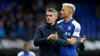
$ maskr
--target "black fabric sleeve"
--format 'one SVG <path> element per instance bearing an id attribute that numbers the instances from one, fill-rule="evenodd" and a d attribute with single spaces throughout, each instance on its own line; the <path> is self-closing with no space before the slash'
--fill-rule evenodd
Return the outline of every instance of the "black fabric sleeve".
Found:
<path id="1" fill-rule="evenodd" d="M 57 41 L 59 42 L 57 43 L 61 46 L 66 47 L 68 46 L 68 42 L 63 29 L 61 27 L 60 30 L 59 36 L 60 36 Z"/>
<path id="2" fill-rule="evenodd" d="M 45 44 L 43 43 L 47 41 L 47 38 L 46 38 L 41 37 L 43 36 L 41 30 L 38 28 L 37 28 L 35 33 L 34 36 L 34 44 L 35 46 L 39 46 L 43 44 Z"/>
<path id="3" fill-rule="evenodd" d="M 85 47 L 83 42 L 80 42 L 79 46 L 79 50 L 84 51 Z"/>

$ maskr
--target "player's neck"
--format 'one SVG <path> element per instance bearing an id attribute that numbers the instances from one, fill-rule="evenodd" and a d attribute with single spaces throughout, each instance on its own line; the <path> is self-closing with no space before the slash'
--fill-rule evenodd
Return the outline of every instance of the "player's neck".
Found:
<path id="1" fill-rule="evenodd" d="M 70 17 L 65 18 L 65 22 L 69 22 L 72 18 L 72 16 L 68 16 Z"/>
<path id="2" fill-rule="evenodd" d="M 24 51 L 24 53 L 28 53 L 30 51 Z"/>

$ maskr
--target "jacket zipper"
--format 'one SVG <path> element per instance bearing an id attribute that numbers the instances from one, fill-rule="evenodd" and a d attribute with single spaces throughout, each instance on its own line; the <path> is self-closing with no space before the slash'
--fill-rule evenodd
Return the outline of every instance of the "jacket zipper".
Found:
<path id="1" fill-rule="evenodd" d="M 53 33 L 53 25 L 52 27 L 52 35 Z M 51 52 L 51 56 L 54 56 L 52 54 L 54 53 Z M 52 47 L 51 49 L 52 52 Z M 50 45 L 52 46 L 52 44 Z"/>

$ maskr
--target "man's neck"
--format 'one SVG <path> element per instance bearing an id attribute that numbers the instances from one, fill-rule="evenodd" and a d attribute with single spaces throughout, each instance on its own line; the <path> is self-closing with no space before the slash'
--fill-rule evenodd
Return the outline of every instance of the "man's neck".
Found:
<path id="1" fill-rule="evenodd" d="M 23 52 L 28 53 L 30 51 L 25 51 Z"/>
<path id="2" fill-rule="evenodd" d="M 50 24 L 52 25 L 51 26 L 55 25 L 55 22 L 54 22 Z"/>
<path id="3" fill-rule="evenodd" d="M 65 22 L 69 22 L 72 18 L 72 16 L 68 16 L 70 17 L 65 18 Z"/>

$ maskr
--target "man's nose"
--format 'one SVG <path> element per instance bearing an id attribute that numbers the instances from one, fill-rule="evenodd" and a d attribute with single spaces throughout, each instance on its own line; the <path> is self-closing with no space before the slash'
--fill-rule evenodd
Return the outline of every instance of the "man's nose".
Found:
<path id="1" fill-rule="evenodd" d="M 50 19 L 50 17 L 46 17 L 49 19 Z"/>
<path id="2" fill-rule="evenodd" d="M 50 20 L 50 18 L 47 19 Z"/>

